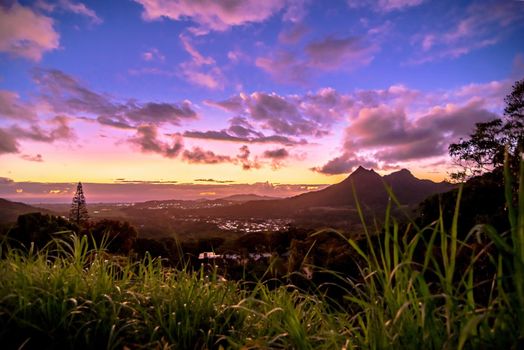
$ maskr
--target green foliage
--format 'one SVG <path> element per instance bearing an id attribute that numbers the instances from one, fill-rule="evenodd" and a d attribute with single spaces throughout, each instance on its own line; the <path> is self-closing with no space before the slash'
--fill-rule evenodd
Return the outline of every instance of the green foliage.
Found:
<path id="1" fill-rule="evenodd" d="M 114 220 L 104 219 L 95 223 L 89 228 L 89 232 L 94 241 L 100 246 L 105 239 L 107 239 L 107 249 L 113 253 L 121 253 L 126 254 L 130 252 L 136 242 L 138 235 L 137 230 L 127 222 Z"/>
<path id="2" fill-rule="evenodd" d="M 28 213 L 18 217 L 16 225 L 11 228 L 7 233 L 7 236 L 15 242 L 21 244 L 28 250 L 32 245 L 37 248 L 43 247 L 54 238 L 66 235 L 73 231 L 78 233 L 78 226 L 60 217 L 46 214 L 36 213 Z"/>
<path id="3" fill-rule="evenodd" d="M 463 169 L 451 175 L 453 180 L 461 181 L 494 169 L 503 165 L 505 152 L 509 152 L 509 164 L 514 175 L 518 174 L 519 161 L 521 152 L 524 151 L 524 80 L 520 80 L 514 84 L 512 92 L 505 98 L 506 106 L 504 113 L 504 117 L 481 123 L 477 123 L 475 131 L 466 140 L 462 139 L 457 143 L 449 145 L 449 152 L 456 162 Z"/>

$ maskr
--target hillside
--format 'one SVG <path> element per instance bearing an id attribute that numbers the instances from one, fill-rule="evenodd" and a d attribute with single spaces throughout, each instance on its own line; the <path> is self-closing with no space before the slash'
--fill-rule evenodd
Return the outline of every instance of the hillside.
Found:
<path id="1" fill-rule="evenodd" d="M 23 203 L 10 201 L 2 198 L 0 198 L 0 223 L 7 224 L 15 223 L 19 215 L 36 212 L 50 214 L 54 213 L 49 210 L 28 205 Z"/>

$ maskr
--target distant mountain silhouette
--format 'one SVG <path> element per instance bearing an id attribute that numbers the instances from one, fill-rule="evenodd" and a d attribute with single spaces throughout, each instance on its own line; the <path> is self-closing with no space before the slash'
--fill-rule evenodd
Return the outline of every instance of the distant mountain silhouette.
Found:
<path id="1" fill-rule="evenodd" d="M 436 193 L 445 192 L 453 188 L 452 184 L 445 182 L 436 183 L 430 180 L 422 180 L 413 176 L 409 170 L 405 169 L 392 173 L 383 177 L 373 170 L 368 170 L 360 166 L 343 181 L 318 191 L 310 192 L 289 198 L 276 200 L 254 201 L 238 205 L 220 208 L 202 209 L 199 214 L 214 216 L 243 217 L 283 217 L 297 214 L 317 208 L 340 208 L 355 209 L 355 193 L 361 206 L 366 210 L 377 211 L 383 210 L 387 204 L 389 195 L 386 189 L 386 184 L 392 187 L 394 194 L 401 204 L 411 206 L 416 205 L 429 196 Z"/>
<path id="2" fill-rule="evenodd" d="M 231 195 L 226 197 L 222 197 L 218 199 L 220 200 L 236 202 L 244 202 L 260 200 L 276 200 L 280 198 L 276 197 L 264 196 L 253 194 L 238 194 L 234 195 Z"/>
<path id="3" fill-rule="evenodd" d="M 10 201 L 6 199 L 0 198 L 0 223 L 15 223 L 19 215 L 30 213 L 38 212 L 46 214 L 51 214 L 53 213 L 49 210 L 28 205 L 23 203 Z"/>

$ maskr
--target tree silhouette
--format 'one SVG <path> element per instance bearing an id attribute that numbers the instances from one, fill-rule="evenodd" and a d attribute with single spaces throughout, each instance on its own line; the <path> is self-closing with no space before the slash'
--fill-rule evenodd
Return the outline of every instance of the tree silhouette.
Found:
<path id="1" fill-rule="evenodd" d="M 451 144 L 449 147 L 449 152 L 454 161 L 463 169 L 451 175 L 452 179 L 460 181 L 491 171 L 504 164 L 504 155 L 507 149 L 511 169 L 514 173 L 518 169 L 520 156 L 524 148 L 524 79 L 514 83 L 512 92 L 505 98 L 506 105 L 503 118 L 499 118 L 483 123 L 477 123 L 474 133 L 469 136 L 469 139 L 460 139 L 458 143 Z"/>
<path id="2" fill-rule="evenodd" d="M 72 203 L 69 215 L 69 220 L 77 224 L 78 225 L 82 225 L 86 223 L 89 219 L 89 217 L 87 209 L 86 202 L 81 182 L 78 182 L 77 189 L 72 201 Z"/>

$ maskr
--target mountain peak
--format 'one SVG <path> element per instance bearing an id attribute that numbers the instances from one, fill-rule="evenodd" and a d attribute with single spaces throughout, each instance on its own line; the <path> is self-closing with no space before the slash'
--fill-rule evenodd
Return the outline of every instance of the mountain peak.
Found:
<path id="1" fill-rule="evenodd" d="M 365 174 L 370 173 L 374 173 L 376 172 L 372 169 L 369 169 L 369 170 L 363 167 L 364 166 L 360 166 L 350 175 L 359 174 Z"/>
<path id="2" fill-rule="evenodd" d="M 352 179 L 356 181 L 361 181 L 364 179 L 379 179 L 382 177 L 372 169 L 367 169 L 362 166 L 360 166 L 354 171 L 343 181 L 344 183 L 351 180 Z"/>
<path id="3" fill-rule="evenodd" d="M 398 175 L 414 177 L 414 176 L 411 172 L 411 171 L 405 168 L 402 169 L 396 172 L 391 173 L 390 175 L 394 175 L 394 174 Z"/>

